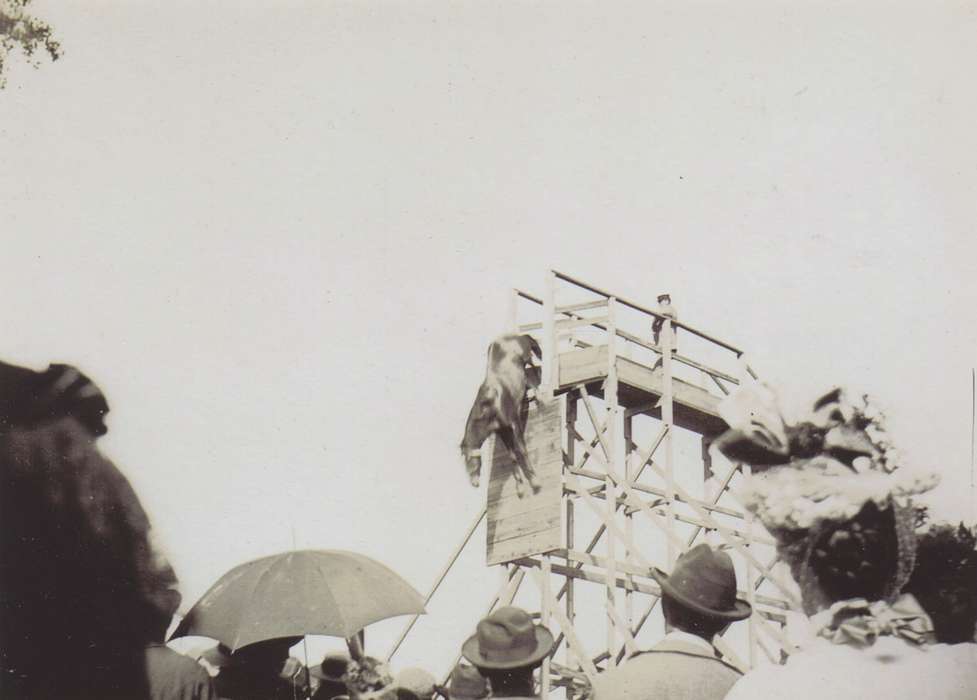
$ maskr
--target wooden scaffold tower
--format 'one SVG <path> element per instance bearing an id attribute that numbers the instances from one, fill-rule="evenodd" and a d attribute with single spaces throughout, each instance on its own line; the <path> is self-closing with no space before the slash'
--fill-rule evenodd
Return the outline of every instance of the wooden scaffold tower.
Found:
<path id="1" fill-rule="evenodd" d="M 779 663 L 793 650 L 785 631 L 787 612 L 800 608 L 795 591 L 777 561 L 772 539 L 744 510 L 729 491 L 750 467 L 712 458 L 708 446 L 726 427 L 718 412 L 719 401 L 746 377 L 757 378 L 739 348 L 662 313 L 555 271 L 549 271 L 543 298 L 516 289 L 511 293 L 510 330 L 535 335 L 543 350 L 540 398 L 531 407 L 526 440 L 541 486 L 539 493 L 519 499 L 510 475 L 512 457 L 503 446 L 493 447 L 486 508 L 465 535 L 463 548 L 483 518 L 487 524 L 487 565 L 502 567 L 501 587 L 488 608 L 513 603 L 522 588 L 520 601 L 557 635 L 554 650 L 543 666 L 541 694 L 563 687 L 568 698 L 578 695 L 599 671 L 611 668 L 639 649 L 649 647 L 664 634 L 659 587 L 651 574 L 652 566 L 669 572 L 679 554 L 704 541 L 728 551 L 736 566 L 740 594 L 755 610 L 748 622 L 736 625 L 716 644 L 730 663 L 744 670 L 762 662 Z M 653 340 L 652 323 L 660 319 L 657 345 Z M 431 596 L 450 569 L 450 561 L 432 590 Z M 391 655 L 409 631 L 409 624 Z"/>

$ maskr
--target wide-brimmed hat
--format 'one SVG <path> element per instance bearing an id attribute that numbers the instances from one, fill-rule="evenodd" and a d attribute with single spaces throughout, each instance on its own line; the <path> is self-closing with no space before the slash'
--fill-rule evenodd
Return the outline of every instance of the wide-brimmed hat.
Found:
<path id="1" fill-rule="evenodd" d="M 460 662 L 451 673 L 447 688 L 438 687 L 439 692 L 453 700 L 480 700 L 488 697 L 491 693 L 491 688 L 488 680 L 480 674 L 476 668 Z"/>
<path id="2" fill-rule="evenodd" d="M 817 542 L 861 518 L 880 527 L 893 529 L 897 543 L 896 568 L 885 585 L 882 597 L 892 602 L 902 589 L 913 569 L 915 546 L 914 526 L 915 510 L 911 498 L 932 489 L 938 482 L 938 475 L 898 470 L 900 458 L 887 433 L 883 413 L 867 395 L 851 401 L 842 389 L 833 389 L 815 401 L 807 419 L 794 425 L 786 424 L 773 391 L 768 386 L 747 384 L 720 403 L 719 412 L 732 429 L 716 441 L 717 449 L 731 459 L 762 466 L 738 486 L 735 496 L 777 540 L 778 556 L 789 565 L 802 591 L 805 608 L 816 610 L 825 600 L 811 557 L 834 556 L 834 548 L 821 548 Z M 775 445 L 780 459 L 769 458 L 771 445 Z"/>
<path id="3" fill-rule="evenodd" d="M 554 641 L 552 634 L 545 627 L 534 625 L 528 613 L 517 607 L 508 606 L 499 609 L 478 623 L 476 633 L 465 642 L 462 648 L 462 655 L 477 667 L 492 669 L 516 668 L 536 665 L 551 652 Z"/>
<path id="4" fill-rule="evenodd" d="M 343 677 L 346 671 L 350 661 L 349 655 L 344 652 L 329 652 L 324 657 L 320 664 L 310 667 L 310 674 L 321 680 L 344 685 Z"/>
<path id="5" fill-rule="evenodd" d="M 735 621 L 747 618 L 753 613 L 750 604 L 736 598 L 736 577 L 732 560 L 725 552 L 715 551 L 707 544 L 700 544 L 679 557 L 670 576 L 658 568 L 653 568 L 652 575 L 660 585 L 664 596 L 694 613 L 720 620 Z"/>

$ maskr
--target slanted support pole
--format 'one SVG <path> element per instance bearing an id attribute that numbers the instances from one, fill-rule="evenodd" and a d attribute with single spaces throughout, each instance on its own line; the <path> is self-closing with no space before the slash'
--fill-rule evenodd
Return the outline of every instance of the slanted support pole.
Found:
<path id="1" fill-rule="evenodd" d="M 577 395 L 576 391 L 570 391 L 566 399 L 566 419 L 567 453 L 568 462 L 571 466 L 575 463 L 576 447 L 575 427 L 577 418 Z M 572 563 L 569 557 L 569 552 L 575 548 L 575 500 L 569 493 L 564 496 L 566 500 L 566 541 L 568 553 L 565 566 L 570 567 Z M 575 624 L 575 594 L 573 577 L 567 576 L 564 586 L 565 592 L 565 614 L 571 625 Z M 568 644 L 566 650 L 565 664 L 569 667 L 576 666 L 575 659 Z M 566 689 L 566 700 L 572 700 L 572 688 L 568 685 Z"/>
<path id="2" fill-rule="evenodd" d="M 541 624 L 544 628 L 549 629 L 552 603 L 553 605 L 551 590 L 551 564 L 549 554 L 543 554 L 540 564 L 541 580 Z M 541 668 L 540 695 L 542 699 L 548 700 L 550 691 L 550 677 L 551 655 L 547 654 L 544 658 Z"/>
<path id="3" fill-rule="evenodd" d="M 519 295 L 517 289 L 511 289 L 509 296 L 509 301 L 507 313 L 507 326 L 511 333 L 519 333 L 518 312 Z"/>
<path id="4" fill-rule="evenodd" d="M 633 416 L 625 416 L 623 426 L 623 435 L 625 458 L 625 481 L 629 486 L 633 484 L 634 477 L 632 461 L 633 429 Z M 626 628 L 629 632 L 633 628 L 634 600 L 632 584 L 634 579 L 632 574 L 628 573 L 624 578 L 629 585 L 625 589 L 625 622 Z M 627 541 L 627 549 L 625 560 L 629 566 L 633 563 L 634 526 L 632 509 L 625 508 L 625 533 Z"/>

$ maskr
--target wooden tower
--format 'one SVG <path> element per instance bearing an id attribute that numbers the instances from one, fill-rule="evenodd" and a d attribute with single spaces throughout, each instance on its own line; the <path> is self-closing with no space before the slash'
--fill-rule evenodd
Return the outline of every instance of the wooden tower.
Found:
<path id="1" fill-rule="evenodd" d="M 755 609 L 749 621 L 735 624 L 718 644 L 729 662 L 744 669 L 765 661 L 779 663 L 792 649 L 784 630 L 787 612 L 800 606 L 777 561 L 772 538 L 745 513 L 730 491 L 749 467 L 712 458 L 707 446 L 726 426 L 718 413 L 718 403 L 745 377 L 757 378 L 745 360 L 743 351 L 688 324 L 555 271 L 549 271 L 543 298 L 516 289 L 512 292 L 509 330 L 534 334 L 543 349 L 541 397 L 531 409 L 526 439 L 542 488 L 530 497 L 518 499 L 510 474 L 511 457 L 503 446 L 493 447 L 486 509 L 469 529 L 460 551 L 484 517 L 487 524 L 487 565 L 502 567 L 500 588 L 488 609 L 518 601 L 553 631 L 558 642 L 542 670 L 542 694 L 564 687 L 568 698 L 577 695 L 596 674 L 621 662 L 630 653 L 653 644 L 664 632 L 659 603 L 660 589 L 650 574 L 652 566 L 669 572 L 679 554 L 704 541 L 728 551 L 736 566 L 740 593 Z M 657 345 L 653 340 L 652 323 L 662 319 Z M 450 561 L 435 585 L 435 591 L 450 567 Z"/>

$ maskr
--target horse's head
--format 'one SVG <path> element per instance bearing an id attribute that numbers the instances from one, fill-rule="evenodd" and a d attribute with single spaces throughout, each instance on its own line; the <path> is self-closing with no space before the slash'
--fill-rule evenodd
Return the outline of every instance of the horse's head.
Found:
<path id="1" fill-rule="evenodd" d="M 480 478 L 481 464 L 480 448 L 488 436 L 500 427 L 500 422 L 498 402 L 498 390 L 483 384 L 471 409 L 465 428 L 465 433 L 460 446 L 466 465 L 470 481 L 473 486 L 478 487 Z"/>

